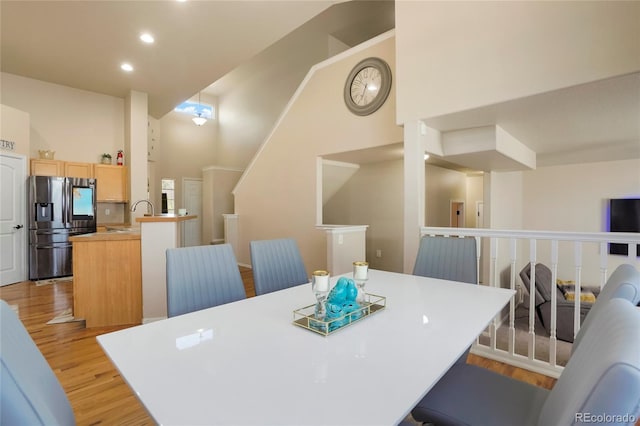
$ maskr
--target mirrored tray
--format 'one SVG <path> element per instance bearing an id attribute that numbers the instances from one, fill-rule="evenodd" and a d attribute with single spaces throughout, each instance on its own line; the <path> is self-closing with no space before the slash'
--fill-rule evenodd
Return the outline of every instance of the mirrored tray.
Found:
<path id="1" fill-rule="evenodd" d="M 363 304 L 360 308 L 340 317 L 324 320 L 316 319 L 314 315 L 315 311 L 315 304 L 303 307 L 293 311 L 293 324 L 307 329 L 322 335 L 327 336 L 345 328 L 366 318 L 373 314 L 382 310 L 386 307 L 386 298 L 382 296 L 366 293 L 366 297 L 367 303 Z"/>

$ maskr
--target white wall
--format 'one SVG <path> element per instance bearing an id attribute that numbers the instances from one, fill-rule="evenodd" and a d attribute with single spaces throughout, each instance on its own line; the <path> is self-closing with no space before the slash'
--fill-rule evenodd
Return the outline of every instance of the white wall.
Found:
<path id="1" fill-rule="evenodd" d="M 483 185 L 483 175 L 468 175 L 466 181 L 466 190 L 467 194 L 466 203 L 466 227 L 472 228 L 476 227 L 477 222 L 476 207 L 478 202 L 484 202 Z"/>
<path id="2" fill-rule="evenodd" d="M 430 226 L 447 227 L 451 226 L 450 219 L 450 205 L 451 201 L 464 201 L 466 210 L 470 208 L 466 204 L 466 175 L 460 172 L 428 164 L 425 167 L 425 222 L 426 226 Z"/>
<path id="3" fill-rule="evenodd" d="M 523 172 L 522 185 L 523 197 L 522 225 L 523 229 L 584 232 L 606 232 L 608 228 L 607 220 L 608 214 L 608 199 L 613 198 L 640 197 L 640 159 L 592 163 L 561 166 L 545 167 L 532 171 Z M 599 251 L 595 245 L 585 245 L 583 275 L 586 283 L 598 283 Z M 559 279 L 574 279 L 572 247 L 566 244 L 560 247 L 561 264 L 559 270 Z M 540 255 L 540 261 L 547 262 L 550 257 L 548 248 L 543 245 Z M 612 267 L 624 262 L 625 256 L 609 256 Z"/>
<path id="4" fill-rule="evenodd" d="M 391 161 L 363 164 L 351 178 L 325 205 L 323 211 L 323 224 L 352 225 L 369 225 L 366 234 L 366 259 L 369 263 L 371 268 L 397 272 L 401 272 L 403 263 L 402 250 L 402 214 L 403 160 Z M 376 256 L 376 250 L 381 250 L 381 257 Z"/>
<path id="5" fill-rule="evenodd" d="M 1 95 L 3 104 L 19 109 L 28 113 L 30 117 L 30 146 L 28 156 L 38 158 L 38 150 L 56 150 L 55 158 L 59 160 L 96 163 L 100 161 L 100 155 L 104 152 L 111 153 L 114 158 L 117 150 L 124 149 L 124 99 L 81 90 L 6 73 L 2 73 Z"/>
<path id="6" fill-rule="evenodd" d="M 155 165 L 156 192 L 162 191 L 159 183 L 161 179 L 175 179 L 175 191 L 176 209 L 182 208 L 182 178 L 202 178 L 202 170 L 206 167 L 218 164 L 215 153 L 215 146 L 217 138 L 218 126 L 218 120 L 210 120 L 202 126 L 196 126 L 188 115 L 172 111 L 160 119 L 161 148 Z M 159 193 L 153 194 L 153 198 L 160 197 Z M 201 100 L 205 102 L 204 95 Z"/>
<path id="7" fill-rule="evenodd" d="M 387 60 L 393 71 L 395 62 L 394 51 L 394 39 L 388 33 L 350 52 L 351 56 L 340 56 L 313 70 L 298 96 L 292 101 L 286 114 L 246 171 L 235 190 L 235 213 L 239 214 L 238 257 L 239 263 L 249 263 L 249 240 L 288 237 L 296 238 L 306 265 L 310 270 L 323 268 L 326 264 L 326 244 L 323 232 L 315 229 L 316 217 L 317 157 L 329 154 L 397 143 L 402 140 L 402 131 L 395 123 L 395 104 L 394 87 L 386 103 L 371 116 L 360 117 L 350 113 L 344 104 L 343 91 L 345 81 L 353 66 L 366 57 L 377 56 Z"/>
<path id="8" fill-rule="evenodd" d="M 414 1 L 396 1 L 397 71 L 397 121 L 403 123 L 486 105 L 632 72 L 640 70 L 640 2 L 601 1 L 593 2 L 554 1 L 510 2 L 468 1 L 452 2 Z"/>
<path id="9" fill-rule="evenodd" d="M 295 32 L 279 42 L 277 48 L 271 48 L 260 54 L 262 56 L 270 55 L 269 66 L 257 66 L 245 71 L 242 79 L 228 89 L 219 99 L 219 116 L 220 124 L 216 150 L 217 158 L 217 165 L 240 168 L 246 167 L 280 115 L 282 111 L 302 80 L 313 65 L 327 58 L 329 46 L 327 38 L 305 37 L 303 33 Z"/>
<path id="10" fill-rule="evenodd" d="M 30 128 L 29 124 L 30 120 L 29 114 L 21 110 L 4 105 L 0 105 L 0 139 L 9 142 L 13 144 L 13 149 L 4 148 L 0 148 L 8 153 L 17 154 L 29 157 L 30 145 Z"/>

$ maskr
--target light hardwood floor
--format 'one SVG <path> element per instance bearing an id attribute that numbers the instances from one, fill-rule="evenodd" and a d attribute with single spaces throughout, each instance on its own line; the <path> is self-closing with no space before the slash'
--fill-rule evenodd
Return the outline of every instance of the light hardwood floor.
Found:
<path id="1" fill-rule="evenodd" d="M 0 287 L 0 298 L 13 305 L 18 305 L 20 317 L 30 334 L 58 377 L 71 403 L 79 426 L 90 425 L 152 425 L 154 422 L 103 352 L 95 338 L 98 335 L 127 327 L 115 327 L 86 329 L 83 322 L 75 322 L 50 325 L 45 323 L 73 305 L 71 282 L 61 283 L 39 286 L 29 281 Z M 476 356 L 470 355 L 468 362 L 476 364 L 515 378 L 550 389 L 556 381 L 548 377 Z M 248 297 L 254 297 L 255 293 L 251 271 L 245 268 L 240 268 Z"/>

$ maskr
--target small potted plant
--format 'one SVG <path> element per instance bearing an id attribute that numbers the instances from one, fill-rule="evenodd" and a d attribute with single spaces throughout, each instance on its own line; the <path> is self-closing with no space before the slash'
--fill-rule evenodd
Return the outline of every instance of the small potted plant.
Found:
<path id="1" fill-rule="evenodd" d="M 108 153 L 103 153 L 101 156 L 101 163 L 104 164 L 112 164 L 112 156 Z"/>

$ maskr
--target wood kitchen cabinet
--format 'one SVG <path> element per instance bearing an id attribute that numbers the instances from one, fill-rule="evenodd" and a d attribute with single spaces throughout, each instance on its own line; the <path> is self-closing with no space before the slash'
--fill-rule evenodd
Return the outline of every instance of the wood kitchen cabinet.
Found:
<path id="1" fill-rule="evenodd" d="M 93 178 L 93 163 L 68 162 L 64 162 L 64 176 L 68 177 L 85 178 Z"/>
<path id="2" fill-rule="evenodd" d="M 57 160 L 35 159 L 30 159 L 30 175 L 49 176 L 65 176 L 64 161 Z"/>
<path id="3" fill-rule="evenodd" d="M 85 319 L 87 328 L 119 325 L 138 324 L 142 323 L 142 284 L 141 261 L 141 242 L 139 233 L 115 233 L 106 232 L 70 237 L 73 244 L 73 301 L 74 317 Z"/>
<path id="4" fill-rule="evenodd" d="M 95 164 L 93 166 L 93 173 L 94 177 L 97 181 L 97 202 L 128 202 L 127 179 L 128 171 L 126 166 Z"/>

